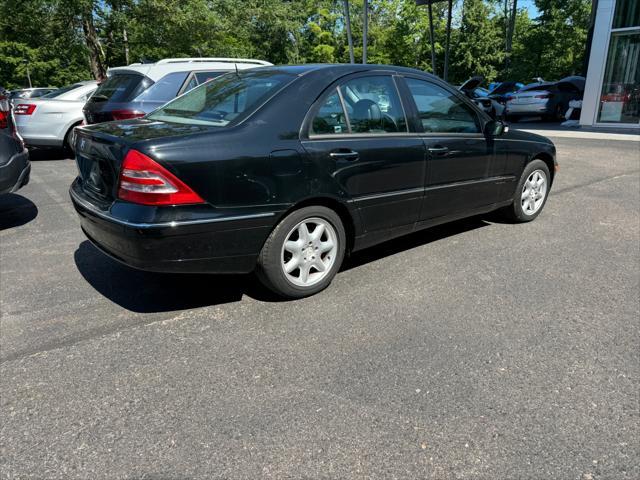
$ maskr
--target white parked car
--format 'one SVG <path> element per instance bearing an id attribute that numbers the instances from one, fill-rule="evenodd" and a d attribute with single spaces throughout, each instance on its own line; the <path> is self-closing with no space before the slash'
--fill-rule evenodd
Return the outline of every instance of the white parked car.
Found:
<path id="1" fill-rule="evenodd" d="M 98 86 L 97 81 L 87 81 L 73 84 L 59 89 L 37 99 L 20 101 L 15 101 L 14 114 L 18 131 L 28 146 L 43 147 L 69 147 L 71 135 L 74 127 L 80 124 L 84 119 L 82 109 L 88 98 L 94 93 Z"/>

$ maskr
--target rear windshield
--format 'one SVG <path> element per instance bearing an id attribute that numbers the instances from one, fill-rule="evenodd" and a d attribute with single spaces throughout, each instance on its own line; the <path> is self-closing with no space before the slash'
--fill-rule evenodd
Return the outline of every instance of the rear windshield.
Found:
<path id="1" fill-rule="evenodd" d="M 177 123 L 216 126 L 223 127 L 240 122 L 283 87 L 294 79 L 293 75 L 281 72 L 265 71 L 260 72 L 256 71 L 244 73 L 228 73 L 192 90 L 157 110 L 147 117 L 151 119 Z"/>
<path id="2" fill-rule="evenodd" d="M 552 90 L 556 87 L 555 86 L 554 84 L 541 84 L 543 85 L 526 86 L 520 90 L 521 92 L 530 91 L 547 91 Z"/>
<path id="3" fill-rule="evenodd" d="M 44 89 L 40 90 L 36 90 L 32 91 L 29 97 L 30 98 L 38 98 L 43 96 L 51 92 L 52 91 L 47 89 Z"/>
<path id="4" fill-rule="evenodd" d="M 139 74 L 114 74 L 101 84 L 99 86 L 94 94 L 91 98 L 91 101 L 96 102 L 106 101 L 115 102 L 125 102 L 129 101 L 137 96 L 149 86 L 150 80 L 145 81 L 146 77 Z"/>
<path id="5" fill-rule="evenodd" d="M 141 93 L 136 99 L 136 101 L 145 101 L 166 102 L 176 97 L 189 72 L 175 72 L 166 75 L 161 79 Z"/>
<path id="6" fill-rule="evenodd" d="M 42 96 L 42 98 L 54 98 L 59 96 L 65 93 L 80 87 L 84 85 L 81 85 L 83 84 L 77 83 L 60 88 Z"/>

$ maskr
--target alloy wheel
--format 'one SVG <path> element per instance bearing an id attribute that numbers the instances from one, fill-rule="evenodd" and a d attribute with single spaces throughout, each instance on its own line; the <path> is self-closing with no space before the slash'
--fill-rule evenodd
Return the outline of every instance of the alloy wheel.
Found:
<path id="1" fill-rule="evenodd" d="M 338 237 L 334 228 L 327 220 L 315 216 L 302 221 L 292 228 L 287 235 L 281 251 L 281 267 L 288 281 L 296 286 L 307 287 L 314 285 L 321 281 L 330 273 L 338 252 Z"/>
<path id="2" fill-rule="evenodd" d="M 547 178 L 545 173 L 541 170 L 535 170 L 528 177 L 524 184 L 521 196 L 521 204 L 523 213 L 529 216 L 533 215 L 539 211 L 543 204 L 547 193 Z"/>

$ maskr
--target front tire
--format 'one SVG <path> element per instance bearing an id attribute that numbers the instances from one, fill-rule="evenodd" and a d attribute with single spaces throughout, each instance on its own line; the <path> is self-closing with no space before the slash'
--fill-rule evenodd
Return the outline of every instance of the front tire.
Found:
<path id="1" fill-rule="evenodd" d="M 504 212 L 509 220 L 521 223 L 532 221 L 540 214 L 546 203 L 551 185 L 551 178 L 548 166 L 545 162 L 539 159 L 535 159 L 526 166 L 523 172 L 516 188 L 512 205 L 506 208 Z"/>
<path id="2" fill-rule="evenodd" d="M 263 247 L 258 260 L 257 275 L 263 284 L 278 295 L 291 299 L 307 297 L 323 290 L 329 285 L 339 270 L 345 254 L 346 240 L 345 230 L 340 218 L 334 211 L 322 206 L 310 206 L 292 212 L 277 225 L 268 238 Z"/>

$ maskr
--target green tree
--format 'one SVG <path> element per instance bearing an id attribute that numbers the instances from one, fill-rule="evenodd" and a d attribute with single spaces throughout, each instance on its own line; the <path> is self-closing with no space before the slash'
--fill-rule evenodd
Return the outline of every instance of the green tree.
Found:
<path id="1" fill-rule="evenodd" d="M 461 22 L 456 41 L 453 46 L 453 62 L 452 69 L 453 77 L 459 81 L 473 75 L 481 75 L 489 82 L 497 78 L 498 74 L 501 69 L 505 54 L 499 23 L 491 5 L 481 0 L 464 0 Z"/>
<path id="2" fill-rule="evenodd" d="M 536 5 L 541 13 L 531 32 L 530 39 L 531 52 L 536 60 L 535 75 L 544 77 L 546 79 L 557 79 L 564 76 L 581 73 L 584 57 L 591 4 L 591 0 L 536 0 Z"/>

